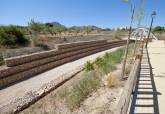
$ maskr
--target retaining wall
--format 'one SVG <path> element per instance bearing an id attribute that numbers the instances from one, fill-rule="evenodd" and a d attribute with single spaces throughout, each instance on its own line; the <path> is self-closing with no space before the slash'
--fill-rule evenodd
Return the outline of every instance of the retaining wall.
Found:
<path id="1" fill-rule="evenodd" d="M 126 45 L 126 41 L 118 41 L 108 42 L 105 40 L 101 40 L 97 41 L 83 42 L 73 43 L 61 44 L 57 45 L 57 49 L 54 50 L 37 53 L 32 54 L 28 55 L 15 57 L 11 58 L 5 60 L 6 64 L 8 67 L 4 69 L 0 70 L 0 88 L 7 86 L 11 84 L 25 79 L 38 74 L 46 71 L 51 69 L 55 67 L 71 61 L 75 60 L 94 53 L 108 49 L 124 45 L 125 43 Z"/>

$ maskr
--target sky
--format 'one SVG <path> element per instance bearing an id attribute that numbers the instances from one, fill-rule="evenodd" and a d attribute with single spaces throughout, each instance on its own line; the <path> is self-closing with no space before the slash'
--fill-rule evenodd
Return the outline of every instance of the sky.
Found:
<path id="1" fill-rule="evenodd" d="M 48 22 L 52 22 L 56 21 L 68 27 L 72 26 L 93 25 L 104 28 L 110 28 L 125 27 L 130 25 L 130 5 L 127 3 L 122 2 L 122 0 L 0 0 L 0 25 L 7 25 L 11 24 L 16 25 L 27 25 L 30 20 L 33 19 L 36 21 L 42 22 L 43 23 Z M 156 11 L 157 15 L 154 21 L 154 26 L 159 26 L 157 25 L 165 26 L 165 0 L 144 0 L 144 17 L 142 21 L 142 26 L 147 27 L 150 25 L 151 18 L 150 14 L 154 11 Z M 135 15 L 134 27 L 137 27 L 137 23 L 136 14 Z M 139 0 L 135 0 L 135 5 L 137 10 Z"/>

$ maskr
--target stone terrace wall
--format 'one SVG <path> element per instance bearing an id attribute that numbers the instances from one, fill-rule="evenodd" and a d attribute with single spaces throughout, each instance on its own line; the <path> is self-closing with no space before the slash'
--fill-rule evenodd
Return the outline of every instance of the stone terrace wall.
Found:
<path id="1" fill-rule="evenodd" d="M 103 44 L 102 45 L 107 43 L 106 40 L 98 40 L 98 41 L 82 42 L 72 43 L 60 44 L 56 45 L 56 49 L 48 51 L 47 51 L 36 53 L 31 54 L 27 55 L 19 56 L 11 58 L 9 58 L 5 60 L 7 66 L 10 67 L 18 65 L 29 62 L 34 61 L 36 60 L 45 58 L 60 54 L 65 53 L 69 51 L 72 51 L 83 48 L 86 48 L 87 45 L 88 47 L 91 46 L 99 44 Z"/>
<path id="2" fill-rule="evenodd" d="M 28 55 L 15 57 L 11 58 L 5 60 L 6 64 L 8 67 L 4 69 L 0 70 L 0 88 L 4 87 L 16 82 L 26 79 L 30 77 L 38 74 L 51 69 L 55 67 L 71 61 L 75 60 L 94 53 L 108 49 L 124 45 L 125 43 L 126 45 L 126 41 L 118 41 L 108 42 L 105 40 L 98 40 L 100 41 L 81 42 L 73 43 L 61 44 L 57 45 L 57 49 L 49 51 L 42 52 Z"/>

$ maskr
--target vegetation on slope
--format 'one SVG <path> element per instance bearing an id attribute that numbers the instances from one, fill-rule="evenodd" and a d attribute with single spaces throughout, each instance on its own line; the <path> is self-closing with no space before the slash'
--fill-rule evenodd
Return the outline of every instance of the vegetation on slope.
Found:
<path id="1" fill-rule="evenodd" d="M 66 100 L 69 105 L 68 106 L 72 109 L 73 109 L 80 106 L 80 104 L 83 100 L 87 98 L 89 94 L 90 94 L 97 89 L 101 85 L 102 81 L 102 77 L 103 77 L 109 73 L 115 70 L 116 70 L 116 65 L 120 63 L 121 63 L 123 55 L 124 55 L 124 49 L 126 48 L 121 48 L 115 51 L 110 53 L 106 53 L 103 57 L 99 57 L 92 63 L 88 61 L 85 65 L 85 72 L 83 76 L 83 79 L 77 82 L 73 85 L 71 90 L 66 94 Z M 112 77 L 108 79 L 115 79 L 112 81 L 113 80 L 109 81 L 111 80 L 108 81 L 110 82 L 109 87 L 114 87 L 115 82 L 113 82 L 116 78 L 113 76 L 109 76 Z M 131 55 L 132 54 L 133 44 L 130 44 L 130 46 L 128 51 L 129 53 L 127 54 Z M 128 66 L 130 67 L 126 67 L 126 75 L 128 75 L 131 69 L 129 64 Z"/>
<path id="2" fill-rule="evenodd" d="M 106 53 L 103 57 L 99 57 L 92 63 L 88 61 L 85 65 L 85 72 L 83 76 L 82 80 L 79 81 L 74 84 L 73 85 L 71 90 L 66 94 L 68 96 L 65 96 L 66 100 L 66 101 L 68 105 L 71 109 L 72 110 L 80 106 L 81 102 L 87 98 L 89 94 L 90 94 L 94 91 L 99 88 L 102 82 L 102 77 L 109 73 L 110 72 L 114 71 L 116 69 L 116 65 L 122 61 L 122 59 L 124 52 L 124 48 L 121 48 L 114 52 L 110 53 Z"/>
<path id="3" fill-rule="evenodd" d="M 3 56 L 1 52 L 0 53 L 0 65 L 2 65 L 4 63 L 3 58 Z"/>
<path id="4" fill-rule="evenodd" d="M 25 114 L 29 113 L 33 114 L 38 113 L 48 113 L 46 114 L 55 113 L 64 113 L 70 114 L 78 110 L 84 102 L 85 101 L 96 93 L 100 90 L 105 89 L 109 91 L 110 89 L 111 93 L 116 87 L 120 87 L 124 85 L 123 84 L 122 80 L 121 82 L 119 76 L 113 71 L 116 71 L 118 64 L 122 62 L 123 52 L 124 54 L 124 48 L 122 48 L 110 53 L 107 53 L 103 56 L 98 58 L 94 61 L 92 62 L 88 61 L 84 66 L 84 70 L 63 85 L 58 88 L 30 107 L 22 112 L 21 114 Z M 129 55 L 133 54 L 131 53 L 133 45 L 131 44 L 130 48 L 129 49 Z M 108 70 L 106 70 L 102 69 L 101 67 L 103 67 Z M 105 84 L 105 80 L 106 82 L 108 84 Z M 112 86 L 113 87 L 112 91 L 111 90 Z M 104 93 L 99 93 L 102 94 Z"/>
<path id="5" fill-rule="evenodd" d="M 3 47 L 1 46 L 8 47 L 23 46 L 25 46 L 28 42 L 29 41 L 25 38 L 24 34 L 16 27 L 14 26 L 10 26 L 6 27 L 4 26 L 0 28 L 0 46 Z"/>

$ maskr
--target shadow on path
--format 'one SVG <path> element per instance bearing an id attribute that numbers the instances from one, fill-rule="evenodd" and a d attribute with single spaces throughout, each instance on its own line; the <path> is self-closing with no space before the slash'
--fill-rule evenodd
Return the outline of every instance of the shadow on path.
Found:
<path id="1" fill-rule="evenodd" d="M 157 95 L 161 94 L 157 92 L 154 80 L 152 69 L 153 69 L 150 62 L 148 51 L 149 50 L 145 49 L 143 51 L 143 58 L 141 64 L 141 68 L 137 77 L 137 80 L 135 88 L 133 95 L 132 101 L 129 114 L 159 114 L 159 110 L 158 101 Z"/>

